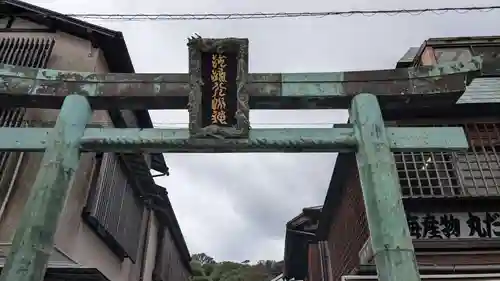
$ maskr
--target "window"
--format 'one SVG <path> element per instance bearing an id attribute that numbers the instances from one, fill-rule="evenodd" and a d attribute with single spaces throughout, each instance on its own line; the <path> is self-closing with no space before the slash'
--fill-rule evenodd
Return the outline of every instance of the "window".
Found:
<path id="1" fill-rule="evenodd" d="M 457 164 L 462 184 L 470 193 L 474 193 L 474 195 L 487 195 L 490 193 L 494 193 L 499 186 L 500 182 L 500 178 L 499 155 L 493 152 L 483 153 L 477 153 L 467 153 L 457 156 Z"/>
<path id="2" fill-rule="evenodd" d="M 91 186 L 86 207 L 84 211 L 84 217 L 94 229 L 97 233 L 120 258 L 128 257 L 135 263 L 140 245 L 141 228 L 144 208 L 143 204 L 135 195 L 130 183 L 122 169 L 119 156 L 112 153 L 105 153 L 96 156 L 95 168 L 92 175 Z"/>
<path id="3" fill-rule="evenodd" d="M 494 123 L 471 123 L 462 125 L 469 139 L 471 148 L 467 152 L 453 153 L 438 152 L 434 153 L 413 152 L 405 153 L 394 153 L 395 161 L 403 195 L 407 197 L 465 196 L 484 196 L 491 195 L 500 196 L 500 157 L 498 144 L 500 143 L 500 124 Z"/>
<path id="4" fill-rule="evenodd" d="M 459 193 L 457 176 L 454 170 L 453 160 L 451 155 L 444 153 L 426 153 L 410 152 L 408 153 L 394 153 L 395 160 L 404 196 L 431 196 L 454 195 Z"/>
<path id="5" fill-rule="evenodd" d="M 474 123 L 465 125 L 465 130 L 469 138 L 471 149 L 466 153 L 461 153 L 456 155 L 457 168 L 462 185 L 470 195 L 500 195 L 500 151 L 498 146 L 500 143 L 500 124 L 492 123 Z"/>

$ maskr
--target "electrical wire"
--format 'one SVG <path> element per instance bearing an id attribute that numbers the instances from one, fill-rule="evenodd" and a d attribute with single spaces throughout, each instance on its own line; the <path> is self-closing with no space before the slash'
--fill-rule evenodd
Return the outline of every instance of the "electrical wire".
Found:
<path id="1" fill-rule="evenodd" d="M 289 18 L 312 17 L 317 17 L 340 16 L 347 17 L 357 15 L 365 16 L 369 17 L 377 15 L 381 15 L 393 16 L 402 14 L 406 14 L 416 16 L 426 13 L 432 13 L 440 15 L 449 12 L 454 12 L 462 14 L 476 11 L 479 12 L 488 12 L 500 9 L 497 4 L 492 6 L 449 7 L 435 8 L 407 9 L 364 10 L 335 11 L 319 12 L 265 12 L 243 13 L 209 13 L 175 14 L 160 13 L 158 14 L 142 14 L 138 13 L 128 14 L 106 14 L 80 13 L 66 14 L 67 16 L 84 19 L 115 21 L 157 21 L 161 20 L 168 21 L 210 20 L 236 20 L 259 19 Z"/>

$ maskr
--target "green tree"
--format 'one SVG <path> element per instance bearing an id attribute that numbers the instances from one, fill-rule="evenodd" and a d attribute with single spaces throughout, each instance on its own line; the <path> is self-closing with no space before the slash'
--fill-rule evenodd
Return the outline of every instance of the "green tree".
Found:
<path id="1" fill-rule="evenodd" d="M 193 281 L 267 281 L 282 273 L 283 267 L 283 261 L 264 260 L 259 261 L 255 264 L 250 264 L 250 260 L 246 260 L 241 263 L 229 261 L 218 262 L 211 257 L 203 253 L 192 255 Z"/>
<path id="2" fill-rule="evenodd" d="M 216 262 L 213 258 L 204 253 L 200 253 L 192 255 L 192 260 L 194 260 L 199 261 L 202 265 L 207 264 L 215 264 Z"/>

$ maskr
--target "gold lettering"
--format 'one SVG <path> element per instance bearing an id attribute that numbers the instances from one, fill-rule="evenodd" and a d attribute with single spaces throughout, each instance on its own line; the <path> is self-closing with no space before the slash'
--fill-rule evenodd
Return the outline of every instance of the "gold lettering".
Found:
<path id="1" fill-rule="evenodd" d="M 226 72 L 227 62 L 226 64 L 227 57 L 222 54 L 212 54 L 212 69 L 210 78 L 212 83 L 212 105 L 211 124 L 227 125 L 227 105 L 225 99 L 227 88 L 227 77 Z"/>
<path id="2" fill-rule="evenodd" d="M 226 106 L 226 103 L 223 97 L 215 97 L 217 98 L 212 98 L 212 110 L 225 110 Z"/>
<path id="3" fill-rule="evenodd" d="M 213 82 L 212 91 L 213 91 L 213 95 L 221 96 L 225 96 L 225 93 L 227 89 L 224 83 L 217 82 Z"/>
<path id="4" fill-rule="evenodd" d="M 226 113 L 222 111 L 213 110 L 212 113 L 211 117 L 212 121 L 212 124 L 221 124 L 223 125 L 227 124 L 226 117 Z"/>
<path id="5" fill-rule="evenodd" d="M 227 57 L 225 55 L 219 54 L 213 54 L 212 57 L 212 68 L 214 69 L 221 68 L 219 69 L 224 69 L 227 65 L 226 66 L 226 61 Z"/>

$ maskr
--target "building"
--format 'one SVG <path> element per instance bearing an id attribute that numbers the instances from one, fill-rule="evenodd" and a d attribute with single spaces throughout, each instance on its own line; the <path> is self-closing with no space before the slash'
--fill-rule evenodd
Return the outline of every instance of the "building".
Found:
<path id="1" fill-rule="evenodd" d="M 186 281 L 190 275 L 190 256 L 165 189 L 156 185 L 151 175 L 151 168 L 162 174 L 168 174 L 168 168 L 161 154 L 144 155 L 140 154 L 117 155 L 110 153 L 84 153 L 73 182 L 55 239 L 56 250 L 51 256 L 47 276 L 48 280 L 172 281 Z M 134 69 L 122 33 L 94 25 L 16 0 L 5 0 L 0 3 L 0 63 L 31 67 L 73 71 L 133 73 Z M 0 152 L 0 266 L 4 263 L 13 236 L 37 172 L 43 154 L 27 152 L 17 153 Z M 50 110 L 15 108 L 2 108 L 0 112 L 0 123 L 4 126 L 53 126 L 59 110 Z M 91 126 L 139 127 L 153 127 L 148 111 L 94 111 Z"/>
<path id="2" fill-rule="evenodd" d="M 283 278 L 286 279 L 307 280 L 321 280 L 321 274 L 328 272 L 324 267 L 327 266 L 325 257 L 322 262 L 319 258 L 321 257 L 320 252 L 326 251 L 326 241 L 318 241 L 316 237 L 316 233 L 322 208 L 321 206 L 304 208 L 301 213 L 286 224 L 285 241 L 284 269 Z"/>
<path id="3" fill-rule="evenodd" d="M 423 126 L 463 126 L 469 140 L 470 148 L 468 152 L 454 153 L 394 153 L 395 160 L 402 190 L 403 201 L 421 275 L 424 280 L 498 280 L 500 273 L 500 210 L 497 204 L 500 197 L 500 131 L 499 104 L 487 103 L 495 98 L 500 86 L 500 79 L 496 68 L 485 78 L 486 71 L 483 64 L 483 72 L 453 74 L 448 81 L 456 81 L 441 86 L 449 91 L 430 102 L 397 106 L 383 113 L 388 125 Z M 318 281 L 361 280 L 377 280 L 361 188 L 354 153 L 338 155 L 326 197 L 313 237 L 306 235 L 294 243 L 287 234 L 286 248 L 303 249 L 306 243 L 308 252 L 295 250 L 295 255 L 285 256 L 285 263 L 301 265 L 302 270 L 285 272 L 285 278 Z M 396 68 L 419 66 L 432 66 L 459 62 L 468 63 L 473 56 L 482 56 L 487 61 L 498 59 L 500 54 L 500 37 L 465 37 L 461 38 L 435 38 L 427 40 L 419 47 L 411 48 L 397 64 Z M 439 79 L 413 82 L 415 87 L 428 83 L 440 83 Z M 375 71 L 368 75 L 384 77 L 385 73 Z M 395 84 L 388 80 L 388 86 Z"/>

